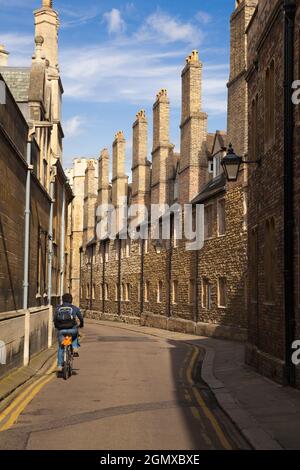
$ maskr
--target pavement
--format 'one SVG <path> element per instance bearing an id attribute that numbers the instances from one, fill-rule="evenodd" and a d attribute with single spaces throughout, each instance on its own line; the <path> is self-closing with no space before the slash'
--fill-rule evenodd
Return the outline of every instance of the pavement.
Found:
<path id="1" fill-rule="evenodd" d="M 75 375 L 67 381 L 57 377 L 53 370 L 42 370 L 37 380 L 30 381 L 2 412 L 0 406 L 0 449 L 16 449 L 55 450 L 64 449 L 159 450 L 256 449 L 300 449 L 300 391 L 280 386 L 261 376 L 244 364 L 244 346 L 240 343 L 201 337 L 151 328 L 102 321 L 88 320 L 84 330 L 85 336 L 76 366 Z"/>

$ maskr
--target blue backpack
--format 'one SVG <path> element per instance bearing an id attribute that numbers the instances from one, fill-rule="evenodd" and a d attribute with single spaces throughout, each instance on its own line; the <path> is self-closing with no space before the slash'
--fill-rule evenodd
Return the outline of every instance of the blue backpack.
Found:
<path id="1" fill-rule="evenodd" d="M 62 306 L 57 311 L 55 319 L 55 327 L 60 330 L 65 329 L 72 329 L 76 324 L 76 314 L 74 314 L 73 309 L 72 307 Z"/>

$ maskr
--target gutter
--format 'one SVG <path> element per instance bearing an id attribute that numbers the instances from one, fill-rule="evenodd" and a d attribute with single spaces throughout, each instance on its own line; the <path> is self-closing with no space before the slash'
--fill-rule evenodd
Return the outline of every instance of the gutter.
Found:
<path id="1" fill-rule="evenodd" d="M 284 0 L 283 6 L 284 18 L 284 298 L 285 320 L 285 351 L 286 379 L 288 384 L 295 385 L 296 379 L 295 366 L 292 362 L 292 344 L 295 338 L 295 316 L 294 293 L 294 216 L 293 212 L 294 208 L 294 105 L 292 101 L 292 85 L 294 78 L 294 42 L 295 20 L 296 5 L 294 0 Z"/>

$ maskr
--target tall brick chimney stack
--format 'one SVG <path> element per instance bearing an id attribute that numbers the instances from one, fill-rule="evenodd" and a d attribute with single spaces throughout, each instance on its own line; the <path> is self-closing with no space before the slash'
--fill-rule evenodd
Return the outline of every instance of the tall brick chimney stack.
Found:
<path id="1" fill-rule="evenodd" d="M 201 111 L 202 85 L 202 65 L 199 59 L 198 51 L 194 50 L 190 56 L 186 58 L 186 65 L 182 73 L 182 112 L 181 127 L 180 178 L 180 190 L 179 199 L 181 204 L 190 202 L 199 192 L 201 188 L 205 183 L 205 175 L 200 175 L 199 157 L 206 139 L 207 133 L 207 114 Z"/>
<path id="2" fill-rule="evenodd" d="M 168 203 L 168 159 L 171 146 L 169 137 L 170 115 L 170 104 L 166 89 L 162 89 L 157 95 L 157 99 L 153 107 L 153 140 L 152 163 L 152 181 L 151 204 L 164 204 Z"/>
<path id="3" fill-rule="evenodd" d="M 141 109 L 136 116 L 136 120 L 133 125 L 133 145 L 132 168 L 132 204 L 139 204 L 148 206 L 150 202 L 150 164 L 147 158 L 148 152 L 148 123 L 145 111 Z"/>
<path id="4" fill-rule="evenodd" d="M 232 142 L 236 154 L 244 156 L 247 152 L 248 146 L 248 93 L 246 79 L 245 81 L 247 66 L 247 37 L 246 30 L 259 0 L 236 0 L 236 6 L 231 18 L 230 27 L 231 33 L 230 76 L 228 84 L 228 114 L 227 131 L 229 140 Z"/>
<path id="5" fill-rule="evenodd" d="M 96 218 L 97 186 L 97 175 L 96 171 L 97 161 L 89 160 L 87 166 L 85 173 L 85 186 L 84 209 L 84 223 L 83 244 L 84 248 L 95 236 Z"/>
<path id="6" fill-rule="evenodd" d="M 4 67 L 8 65 L 8 61 L 9 53 L 6 51 L 4 46 L 2 45 L 0 45 L 0 66 L 4 66 Z"/>
<path id="7" fill-rule="evenodd" d="M 128 177 L 125 172 L 126 150 L 126 141 L 123 132 L 119 131 L 116 135 L 113 144 L 113 167 L 112 190 L 112 203 L 116 209 L 116 214 L 118 221 L 119 214 L 121 209 L 124 202 L 127 197 L 128 183 Z M 118 233 L 123 227 L 118 224 L 116 228 Z"/>
<path id="8" fill-rule="evenodd" d="M 49 62 L 51 68 L 57 69 L 58 63 L 58 37 L 59 21 L 58 14 L 53 8 L 53 4 L 52 0 L 43 0 L 42 7 L 34 12 L 35 22 L 35 35 L 36 37 L 40 36 L 44 38 L 44 42 L 42 48 L 43 54 Z"/>
<path id="9" fill-rule="evenodd" d="M 104 204 L 108 204 L 110 200 L 110 196 L 109 173 L 109 153 L 107 149 L 102 149 L 98 162 L 98 169 L 99 173 L 98 180 L 98 205 Z"/>

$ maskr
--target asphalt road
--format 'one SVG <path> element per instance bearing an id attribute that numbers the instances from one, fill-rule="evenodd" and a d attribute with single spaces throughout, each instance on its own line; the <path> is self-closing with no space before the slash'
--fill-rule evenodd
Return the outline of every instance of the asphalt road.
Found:
<path id="1" fill-rule="evenodd" d="M 171 341 L 164 338 L 129 330 L 110 323 L 90 323 L 86 326 L 79 359 L 75 359 L 75 374 L 67 381 L 57 377 L 53 372 L 41 379 L 14 402 L 5 415 L 0 415 L 0 449 L 61 450 L 125 450 L 167 450 L 248 449 L 249 447 L 235 427 L 220 409 L 206 385 L 201 380 L 201 358 L 195 349 L 180 339 Z"/>

